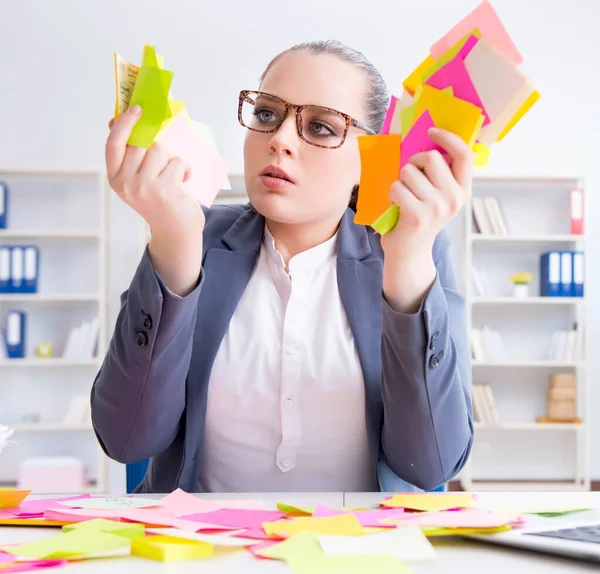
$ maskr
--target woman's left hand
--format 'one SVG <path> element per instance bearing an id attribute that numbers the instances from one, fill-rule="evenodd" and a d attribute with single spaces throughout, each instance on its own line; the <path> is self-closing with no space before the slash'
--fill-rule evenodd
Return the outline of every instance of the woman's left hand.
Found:
<path id="1" fill-rule="evenodd" d="M 448 162 L 439 151 L 431 151 L 415 154 L 402 169 L 399 180 L 390 187 L 390 200 L 399 206 L 399 219 L 394 228 L 382 237 L 381 241 L 384 252 L 384 293 L 388 299 L 398 302 L 396 307 L 413 308 L 422 298 L 435 279 L 436 273 L 432 255 L 433 242 L 438 234 L 460 210 L 471 195 L 474 153 L 460 137 L 448 131 L 433 128 L 429 133 L 431 139 L 448 153 Z"/>

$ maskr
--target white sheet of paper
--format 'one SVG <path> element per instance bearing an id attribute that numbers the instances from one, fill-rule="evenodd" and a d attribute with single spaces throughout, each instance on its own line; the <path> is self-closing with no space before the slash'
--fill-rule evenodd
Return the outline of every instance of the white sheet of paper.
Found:
<path id="1" fill-rule="evenodd" d="M 382 554 L 390 554 L 400 561 L 409 562 L 427 561 L 436 558 L 437 552 L 419 527 L 401 527 L 390 531 L 359 536 L 342 536 L 318 535 L 317 539 L 324 553 L 329 556 Z"/>
<path id="2" fill-rule="evenodd" d="M 153 506 L 157 506 L 159 501 L 151 499 L 129 497 L 127 498 L 105 498 L 94 497 L 90 498 L 59 502 L 61 505 L 72 508 L 97 509 L 103 509 L 107 510 L 129 508 L 140 508 Z"/>
<path id="3" fill-rule="evenodd" d="M 185 531 L 173 528 L 149 528 L 146 532 L 178 538 L 206 542 L 216 546 L 233 547 L 242 547 L 260 544 L 264 543 L 264 540 L 243 538 L 230 536 L 228 531 L 227 535 L 221 534 L 204 534 Z"/>

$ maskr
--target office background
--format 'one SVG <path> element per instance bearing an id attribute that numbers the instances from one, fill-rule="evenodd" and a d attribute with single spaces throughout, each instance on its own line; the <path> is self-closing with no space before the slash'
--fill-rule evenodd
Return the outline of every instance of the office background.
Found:
<path id="1" fill-rule="evenodd" d="M 155 44 L 167 67 L 175 72 L 172 95 L 184 101 L 192 118 L 212 125 L 220 152 L 231 164 L 231 173 L 241 173 L 243 131 L 236 119 L 238 90 L 254 87 L 268 60 L 291 44 L 310 39 L 336 38 L 364 52 L 382 72 L 392 93 L 400 94 L 402 80 L 425 56 L 431 43 L 478 4 L 478 0 L 362 1 L 332 1 L 300 0 L 293 4 L 262 0 L 253 5 L 239 1 L 218 2 L 173 0 L 81 2 L 74 0 L 0 1 L 0 16 L 4 25 L 0 40 L 0 170 L 31 170 L 100 171 L 104 169 L 104 144 L 114 107 L 113 51 L 134 62 L 140 61 L 143 44 Z M 490 164 L 481 175 L 584 178 L 587 214 L 586 273 L 589 405 L 590 479 L 600 481 L 600 392 L 595 388 L 600 369 L 594 358 L 599 356 L 600 297 L 595 296 L 598 274 L 594 259 L 600 234 L 594 227 L 599 180 L 598 151 L 600 81 L 596 73 L 597 7 L 586 0 L 527 0 L 496 0 L 493 4 L 524 58 L 524 67 L 543 97 L 506 140 L 494 146 Z M 111 193 L 108 197 L 107 268 L 108 335 L 119 308 L 119 295 L 127 287 L 143 247 L 143 228 L 137 216 Z M 552 451 L 552 442 L 565 440 L 550 432 L 544 452 L 552 478 L 571 471 L 569 462 L 559 460 L 567 447 Z M 455 242 L 453 249 L 459 275 L 463 274 L 464 252 L 462 219 L 450 226 Z M 490 474 L 499 463 L 503 473 L 509 472 L 511 461 L 496 461 L 493 448 L 486 446 L 478 452 Z M 111 464 L 108 485 L 111 490 L 124 489 L 124 471 L 120 465 Z M 11 380 L 0 370 L 0 398 Z M 518 435 L 509 434 L 505 440 L 513 443 Z M 57 432 L 49 441 L 61 441 Z"/>

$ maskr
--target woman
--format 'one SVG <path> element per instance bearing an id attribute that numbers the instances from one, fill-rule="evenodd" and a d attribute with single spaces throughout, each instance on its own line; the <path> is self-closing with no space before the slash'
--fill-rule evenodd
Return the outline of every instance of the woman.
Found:
<path id="1" fill-rule="evenodd" d="M 113 123 L 106 147 L 107 170 L 112 189 L 148 222 L 153 234 L 121 306 L 112 340 L 91 394 L 94 428 L 107 455 L 123 463 L 152 459 L 138 492 L 169 492 L 178 487 L 188 491 L 306 491 L 429 490 L 441 487 L 463 467 L 472 446 L 469 355 L 464 320 L 464 302 L 456 291 L 445 226 L 470 194 L 473 155 L 466 145 L 452 134 L 434 130 L 431 137 L 448 152 L 449 161 L 436 151 L 413 157 L 389 192 L 402 213 L 397 227 L 382 238 L 353 222 L 360 161 L 356 137 L 380 131 L 389 99 L 381 76 L 361 54 L 331 41 L 297 45 L 276 57 L 261 78 L 259 93 L 241 92 L 239 120 L 248 128 L 244 146 L 245 185 L 251 205 L 202 208 L 181 190 L 187 167 L 155 144 L 148 151 L 125 145 L 141 111 L 132 109 Z"/>

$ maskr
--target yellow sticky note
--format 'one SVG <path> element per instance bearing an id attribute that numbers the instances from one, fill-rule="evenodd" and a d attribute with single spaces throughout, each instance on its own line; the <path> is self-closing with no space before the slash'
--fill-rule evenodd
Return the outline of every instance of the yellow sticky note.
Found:
<path id="1" fill-rule="evenodd" d="M 420 511 L 439 511 L 457 508 L 466 508 L 472 506 L 473 498 L 471 494 L 463 493 L 452 494 L 440 493 L 407 493 L 405 494 L 396 494 L 390 499 L 385 500 L 380 503 L 384 507 L 402 508 Z"/>
<path id="2" fill-rule="evenodd" d="M 398 180 L 400 172 L 401 138 L 400 134 L 376 135 L 357 136 L 361 163 L 361 172 L 357 205 L 357 210 L 354 221 L 356 224 L 371 225 L 391 204 L 389 197 L 390 187 L 394 181 Z"/>
<path id="3" fill-rule="evenodd" d="M 497 136 L 496 141 L 501 141 L 512 129 L 522 118 L 529 110 L 540 98 L 540 94 L 537 90 L 533 90 L 527 99 L 522 105 L 505 127 L 501 133 Z"/>
<path id="4" fill-rule="evenodd" d="M 303 531 L 265 549 L 256 551 L 256 554 L 267 558 L 285 561 L 289 563 L 295 560 L 323 555 L 322 549 L 317 539 L 317 534 L 312 532 Z"/>
<path id="5" fill-rule="evenodd" d="M 41 559 L 54 559 L 87 558 L 111 554 L 120 550 L 119 554 L 129 554 L 131 540 L 120 536 L 91 529 L 80 529 L 64 533 L 37 541 L 15 546 L 9 546 L 2 548 L 5 552 L 21 557 Z"/>
<path id="6" fill-rule="evenodd" d="M 492 534 L 500 532 L 504 532 L 512 530 L 511 525 L 506 525 L 502 526 L 489 528 L 449 528 L 427 527 L 423 527 L 421 528 L 426 537 L 447 536 L 456 536 L 470 534 Z"/>
<path id="7" fill-rule="evenodd" d="M 475 142 L 472 148 L 475 154 L 474 163 L 475 167 L 484 167 L 488 164 L 491 152 L 491 148 L 480 142 Z"/>
<path id="8" fill-rule="evenodd" d="M 142 537 L 145 535 L 145 527 L 142 523 L 126 522 L 99 518 L 66 525 L 62 527 L 63 532 L 68 532 L 80 530 L 90 530 L 100 532 L 109 533 L 126 538 L 131 539 Z"/>
<path id="9" fill-rule="evenodd" d="M 319 518 L 309 518 L 303 517 L 292 519 L 263 523 L 263 528 L 266 534 L 271 535 L 277 535 L 287 537 L 292 536 L 301 532 L 311 532 L 321 534 L 354 535 L 364 534 L 364 529 L 354 514 L 345 514 L 331 517 Z"/>
<path id="10" fill-rule="evenodd" d="M 121 57 L 118 53 L 114 52 L 114 66 L 115 80 L 116 96 L 114 117 L 117 118 L 125 112 L 129 106 L 130 101 L 139 71 L 139 67 Z"/>
<path id="11" fill-rule="evenodd" d="M 424 111 L 428 110 L 436 127 L 449 131 L 457 135 L 471 147 L 474 143 L 481 129 L 485 117 L 480 108 L 464 100 L 457 98 L 442 90 L 438 90 L 428 85 L 424 85 L 423 90 L 417 102 L 415 117 L 419 118 Z"/>
<path id="12" fill-rule="evenodd" d="M 302 507 L 281 502 L 277 502 L 276 506 L 280 512 L 284 512 L 289 514 L 302 515 L 312 515 L 314 511 L 314 507 Z"/>
<path id="13" fill-rule="evenodd" d="M 153 536 L 133 540 L 131 545 L 132 555 L 159 561 L 168 562 L 190 560 L 211 557 L 214 553 L 214 545 L 204 542 L 166 536 Z"/>
<path id="14" fill-rule="evenodd" d="M 431 67 L 435 63 L 435 59 L 429 54 L 418 66 L 403 82 L 403 87 L 409 94 L 413 95 L 418 87 L 423 83 L 422 79 L 423 73 Z"/>
<path id="15" fill-rule="evenodd" d="M 19 506 L 31 492 L 30 490 L 1 489 L 0 489 L 0 509 L 7 508 L 14 508 Z"/>

